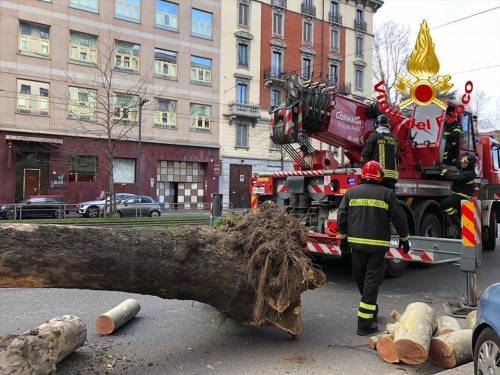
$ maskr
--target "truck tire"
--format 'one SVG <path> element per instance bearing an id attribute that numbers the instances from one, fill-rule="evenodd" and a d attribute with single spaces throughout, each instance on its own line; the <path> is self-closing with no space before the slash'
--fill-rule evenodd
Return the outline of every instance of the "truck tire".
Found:
<path id="1" fill-rule="evenodd" d="M 424 214 L 421 223 L 419 227 L 419 231 L 418 235 L 425 237 L 442 237 L 442 231 L 441 224 L 437 216 L 433 214 Z"/>
<path id="2" fill-rule="evenodd" d="M 488 227 L 483 229 L 484 236 L 483 237 L 483 244 L 482 249 L 485 251 L 494 251 L 496 246 L 496 240 L 498 236 L 498 227 L 495 210 L 492 209 L 490 214 L 489 223 Z"/>
<path id="3" fill-rule="evenodd" d="M 400 259 L 394 259 L 390 258 L 392 259 L 386 259 L 386 276 L 393 278 L 400 277 L 405 271 L 409 263 L 405 261 Z"/>

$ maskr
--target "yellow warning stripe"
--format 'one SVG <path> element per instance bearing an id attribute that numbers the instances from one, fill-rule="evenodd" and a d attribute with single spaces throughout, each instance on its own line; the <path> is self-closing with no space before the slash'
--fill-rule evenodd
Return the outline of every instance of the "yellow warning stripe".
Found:
<path id="1" fill-rule="evenodd" d="M 369 314 L 358 311 L 358 317 L 365 319 L 371 319 L 375 316 L 373 314 Z"/>
<path id="2" fill-rule="evenodd" d="M 376 305 L 369 304 L 362 302 L 361 301 L 359 307 L 366 309 L 366 310 L 370 310 L 375 311 L 376 309 Z"/>

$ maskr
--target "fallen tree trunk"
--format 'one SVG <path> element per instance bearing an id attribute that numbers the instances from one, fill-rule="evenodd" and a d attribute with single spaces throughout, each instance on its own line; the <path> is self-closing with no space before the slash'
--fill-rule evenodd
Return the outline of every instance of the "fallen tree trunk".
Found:
<path id="1" fill-rule="evenodd" d="M 299 335 L 302 331 L 300 296 L 303 291 L 325 285 L 326 277 L 322 272 L 313 267 L 309 259 L 303 252 L 305 231 L 299 221 L 272 204 L 265 204 L 251 211 L 238 221 L 227 219 L 220 228 L 199 227 L 168 229 L 160 231 L 126 230 L 103 228 L 75 227 L 58 225 L 0 225 L 0 287 L 15 287 L 71 288 L 120 291 L 153 295 L 168 299 L 194 300 L 212 305 L 221 312 L 239 321 L 256 326 L 273 325 L 292 335 Z"/>
<path id="2" fill-rule="evenodd" d="M 432 335 L 436 328 L 436 319 L 433 308 L 423 302 L 416 302 L 408 305 L 405 311 L 399 318 L 397 322 L 392 324 L 387 325 L 388 332 L 394 334 L 394 343 L 395 349 L 398 354 L 401 361 L 408 364 L 420 364 L 426 361 L 428 355 L 430 343 Z"/>
<path id="3" fill-rule="evenodd" d="M 74 316 L 67 315 L 54 318 L 34 329 L 21 335 L 12 335 L 0 336 L 0 374 L 5 375 L 30 374 L 44 375 L 54 373 L 55 365 L 84 344 L 86 337 L 86 328 L 80 318 Z"/>
<path id="4" fill-rule="evenodd" d="M 433 362 L 439 367 L 449 369 L 468 362 L 472 361 L 472 329 L 462 329 L 453 332 L 435 337 L 432 339 L 430 349 L 430 355 Z"/>
<path id="5" fill-rule="evenodd" d="M 437 320 L 437 324 L 436 335 L 437 336 L 453 332 L 461 329 L 459 323 L 456 319 L 452 317 L 447 315 L 442 315 L 444 316 L 440 316 Z"/>

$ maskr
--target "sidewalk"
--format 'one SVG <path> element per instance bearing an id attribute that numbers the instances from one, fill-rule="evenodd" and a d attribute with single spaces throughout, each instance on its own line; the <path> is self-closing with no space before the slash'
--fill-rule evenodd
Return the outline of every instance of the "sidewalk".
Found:
<path id="1" fill-rule="evenodd" d="M 473 375 L 474 373 L 474 366 L 473 362 L 471 362 L 461 366 L 448 370 L 437 373 L 437 374 L 442 375 Z"/>

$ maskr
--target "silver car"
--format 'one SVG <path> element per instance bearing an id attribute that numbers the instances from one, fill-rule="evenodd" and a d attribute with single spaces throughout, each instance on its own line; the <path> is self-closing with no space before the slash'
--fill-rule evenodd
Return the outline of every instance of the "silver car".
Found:
<path id="1" fill-rule="evenodd" d="M 120 202 L 117 206 L 117 212 L 120 217 L 127 216 L 133 216 L 137 217 L 144 216 L 156 217 L 161 215 L 161 209 L 159 204 L 150 197 L 144 196 L 134 196 Z"/>
<path id="2" fill-rule="evenodd" d="M 97 200 L 82 202 L 77 205 L 77 213 L 84 216 L 89 217 L 98 217 L 100 213 L 104 208 L 106 199 L 95 199 Z M 118 193 L 115 195 L 117 203 L 119 203 L 131 197 L 135 197 L 135 194 L 123 193 Z M 109 203 L 109 198 L 108 201 Z"/>

